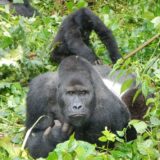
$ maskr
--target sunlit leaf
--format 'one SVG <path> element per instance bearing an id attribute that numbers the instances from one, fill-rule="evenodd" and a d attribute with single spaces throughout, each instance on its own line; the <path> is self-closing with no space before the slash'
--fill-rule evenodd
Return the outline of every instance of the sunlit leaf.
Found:
<path id="1" fill-rule="evenodd" d="M 155 28 L 160 25 L 160 16 L 157 16 L 159 17 L 155 17 L 154 20 L 153 18 L 151 22 L 153 23 Z"/>
<path id="2" fill-rule="evenodd" d="M 143 133 L 145 132 L 147 128 L 147 124 L 145 122 L 141 121 L 139 122 L 134 124 L 134 126 L 137 132 L 142 134 Z"/>
<path id="3" fill-rule="evenodd" d="M 120 93 L 121 91 L 121 93 L 125 91 L 132 85 L 133 81 L 133 79 L 130 79 L 126 80 L 122 85 Z"/>

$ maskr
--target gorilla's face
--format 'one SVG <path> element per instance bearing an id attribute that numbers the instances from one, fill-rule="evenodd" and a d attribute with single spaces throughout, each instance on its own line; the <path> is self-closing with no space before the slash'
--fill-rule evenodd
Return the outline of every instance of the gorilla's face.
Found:
<path id="1" fill-rule="evenodd" d="M 80 127 L 84 125 L 85 124 L 92 113 L 94 109 L 95 103 L 95 98 L 94 91 L 93 87 L 91 83 L 86 77 L 81 75 L 75 78 L 75 77 L 65 81 L 65 83 L 61 84 L 59 88 L 59 90 L 58 101 L 61 108 L 61 111 L 66 121 L 76 127 Z"/>

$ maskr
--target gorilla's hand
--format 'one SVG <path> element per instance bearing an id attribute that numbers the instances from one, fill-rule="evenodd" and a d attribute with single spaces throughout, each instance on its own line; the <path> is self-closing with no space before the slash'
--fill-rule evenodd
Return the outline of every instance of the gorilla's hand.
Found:
<path id="1" fill-rule="evenodd" d="M 34 128 L 35 131 L 36 129 L 39 130 L 44 130 L 48 128 L 49 127 L 54 125 L 53 117 L 49 115 L 47 115 L 45 116 L 39 120 L 39 121 Z"/>
<path id="2" fill-rule="evenodd" d="M 47 136 L 49 141 L 55 144 L 55 143 L 59 143 L 64 141 L 68 139 L 71 134 L 73 130 L 71 126 L 67 123 L 63 123 L 63 124 L 58 120 L 54 120 L 54 124 L 55 123 L 53 127 L 49 127 L 45 130 L 44 135 L 45 136 Z"/>

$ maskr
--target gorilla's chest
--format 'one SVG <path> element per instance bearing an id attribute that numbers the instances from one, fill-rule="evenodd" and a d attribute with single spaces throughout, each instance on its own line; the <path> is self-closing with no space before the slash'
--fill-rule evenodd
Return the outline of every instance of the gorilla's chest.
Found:
<path id="1" fill-rule="evenodd" d="M 104 125 L 100 125 L 99 123 L 95 123 L 91 122 L 90 124 L 83 128 L 78 128 L 74 130 L 75 134 L 75 138 L 78 140 L 83 140 L 94 144 L 95 143 L 99 144 L 98 138 L 102 135 L 101 131 L 103 131 L 105 127 L 105 123 Z"/>

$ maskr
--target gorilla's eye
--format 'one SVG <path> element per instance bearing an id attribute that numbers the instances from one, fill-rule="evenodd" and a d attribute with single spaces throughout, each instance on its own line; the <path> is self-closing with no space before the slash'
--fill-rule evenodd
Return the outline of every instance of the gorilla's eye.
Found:
<path id="1" fill-rule="evenodd" d="M 67 91 L 68 96 L 69 95 L 71 95 L 75 94 L 75 91 Z"/>
<path id="2" fill-rule="evenodd" d="M 86 90 L 83 90 L 79 91 L 80 96 L 81 95 L 85 95 L 88 94 L 88 91 Z"/>

